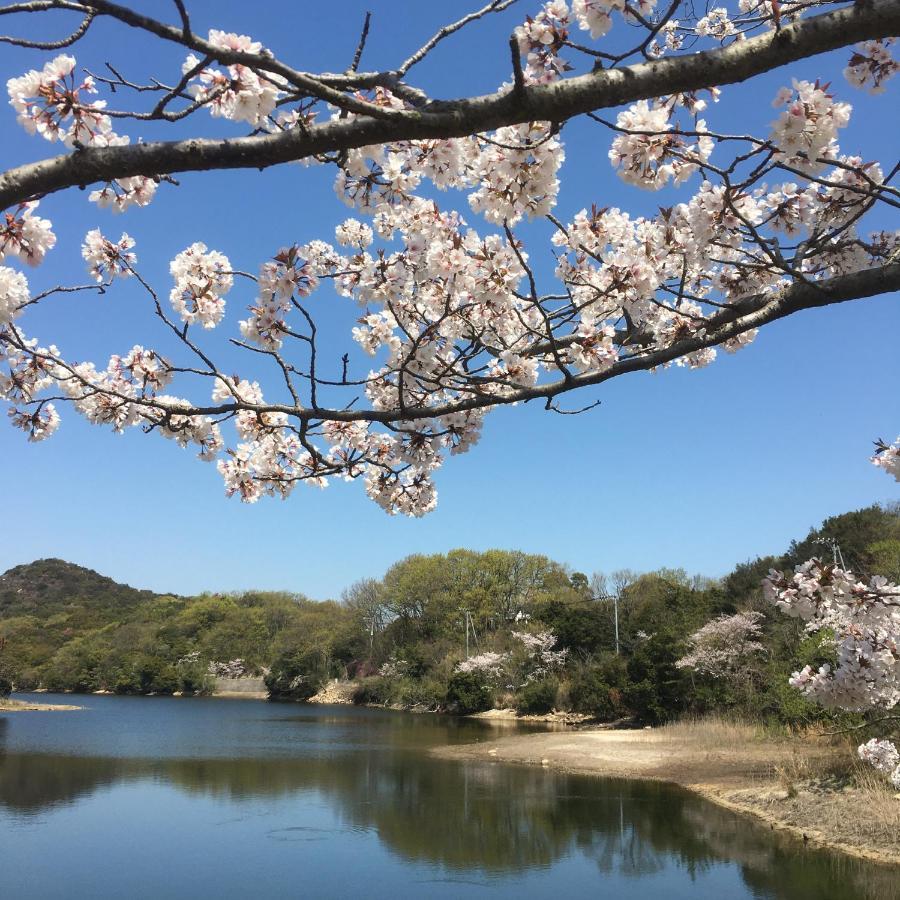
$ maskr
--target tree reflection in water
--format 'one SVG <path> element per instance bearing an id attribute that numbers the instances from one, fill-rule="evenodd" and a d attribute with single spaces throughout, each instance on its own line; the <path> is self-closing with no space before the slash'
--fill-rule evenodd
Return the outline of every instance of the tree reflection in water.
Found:
<path id="1" fill-rule="evenodd" d="M 441 864 L 463 877 L 487 873 L 497 875 L 548 866 L 576 853 L 594 861 L 602 874 L 636 879 L 660 871 L 674 862 L 691 877 L 727 861 L 739 866 L 746 885 L 759 897 L 793 899 L 832 896 L 836 879 L 854 886 L 853 897 L 881 900 L 896 898 L 896 871 L 799 848 L 796 843 L 679 789 L 657 783 L 593 779 L 501 764 L 455 763 L 431 759 L 421 752 L 427 737 L 392 748 L 383 742 L 371 750 L 293 758 L 139 758 L 3 752 L 6 723 L 0 718 L 0 807 L 22 818 L 77 801 L 103 788 L 124 782 L 161 781 L 191 795 L 206 795 L 238 803 L 288 797 L 296 800 L 300 817 L 305 800 L 324 799 L 347 828 L 375 831 L 383 845 L 406 860 Z M 272 837 L 281 840 L 318 840 L 330 837 L 299 824 Z"/>

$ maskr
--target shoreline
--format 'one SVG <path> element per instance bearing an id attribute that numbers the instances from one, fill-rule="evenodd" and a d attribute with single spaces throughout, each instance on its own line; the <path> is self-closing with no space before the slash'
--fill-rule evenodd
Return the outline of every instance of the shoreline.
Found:
<path id="1" fill-rule="evenodd" d="M 23 701 L 5 699 L 0 701 L 0 712 L 53 711 L 71 711 L 82 710 L 83 707 L 74 705 L 58 704 L 27 703 Z"/>
<path id="2" fill-rule="evenodd" d="M 708 743 L 692 740 L 689 725 L 670 729 L 620 730 L 588 729 L 503 736 L 481 742 L 438 748 L 430 752 L 441 759 L 539 766 L 549 770 L 580 775 L 662 781 L 678 785 L 732 811 L 751 816 L 777 830 L 800 839 L 806 844 L 891 866 L 900 866 L 900 800 L 884 792 L 892 822 L 870 823 L 873 811 L 865 790 L 847 786 L 828 789 L 823 778 L 803 778 L 819 768 L 824 770 L 835 757 L 835 748 L 789 740 L 760 739 L 736 742 L 731 747 L 724 741 Z M 785 786 L 785 772 L 799 775 Z M 812 823 L 825 822 L 827 827 L 812 827 Z"/>

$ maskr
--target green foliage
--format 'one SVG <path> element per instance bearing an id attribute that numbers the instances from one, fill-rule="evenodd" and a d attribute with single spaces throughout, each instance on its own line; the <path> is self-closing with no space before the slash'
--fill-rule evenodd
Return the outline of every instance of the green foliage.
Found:
<path id="1" fill-rule="evenodd" d="M 546 678 L 526 683 L 516 694 L 516 710 L 521 714 L 544 714 L 552 711 L 555 706 L 560 683 L 553 677 Z"/>
<path id="2" fill-rule="evenodd" d="M 590 715 L 602 720 L 615 719 L 623 714 L 622 693 L 620 688 L 612 686 L 605 680 L 599 666 L 582 666 L 573 674 L 568 688 L 569 702 L 573 710 Z"/>
<path id="3" fill-rule="evenodd" d="M 624 570 L 590 579 L 540 555 L 502 550 L 453 550 L 445 554 L 413 555 L 393 565 L 381 580 L 365 579 L 347 588 L 342 602 L 313 602 L 297 594 L 270 592 L 182 597 L 139 591 L 59 560 L 41 560 L 0 577 L 0 686 L 128 693 L 203 693 L 212 689 L 208 663 L 242 660 L 247 671 L 264 674 L 273 698 L 306 700 L 331 678 L 357 677 L 356 702 L 470 713 L 487 709 L 513 684 L 523 684 L 513 702 L 522 711 L 547 712 L 557 704 L 605 719 L 625 717 L 654 725 L 688 713 L 731 712 L 792 727 L 830 716 L 787 685 L 790 674 L 806 665 L 819 666 L 832 660 L 827 635 L 808 636 L 800 623 L 773 610 L 761 597 L 760 581 L 770 568 L 787 568 L 811 555 L 830 555 L 820 539 L 837 540 L 847 563 L 859 571 L 900 578 L 900 510 L 871 507 L 828 519 L 782 555 L 761 557 L 741 564 L 719 583 L 670 568 L 640 575 Z M 676 667 L 692 633 L 715 616 L 753 609 L 764 612 L 764 655 L 744 679 L 717 679 Z M 546 671 L 511 633 L 520 630 L 553 632 L 556 650 L 568 651 L 565 667 L 552 678 L 532 676 Z M 499 654 L 495 674 L 455 672 L 467 642 L 464 610 L 468 612 L 470 652 Z M 611 593 L 617 598 L 621 655 L 615 655 Z"/>
<path id="4" fill-rule="evenodd" d="M 391 703 L 392 690 L 390 683 L 387 679 L 375 676 L 363 679 L 358 682 L 353 694 L 353 703 L 360 705 L 386 705 Z"/>
<path id="5" fill-rule="evenodd" d="M 825 520 L 819 528 L 812 528 L 804 541 L 793 541 L 785 558 L 785 566 L 793 567 L 814 556 L 828 559 L 831 554 L 830 548 L 818 541 L 837 541 L 846 566 L 860 574 L 883 574 L 874 572 L 875 561 L 870 548 L 881 541 L 900 540 L 900 514 L 897 509 L 874 505 L 866 508 L 831 517 Z"/>
<path id="6" fill-rule="evenodd" d="M 692 698 L 688 678 L 674 665 L 684 650 L 682 634 L 668 630 L 660 630 L 638 641 L 627 664 L 628 683 L 623 692 L 625 703 L 641 722 L 654 725 L 670 720 L 689 710 Z"/>
<path id="7" fill-rule="evenodd" d="M 487 679 L 482 675 L 476 672 L 456 672 L 451 677 L 448 684 L 446 695 L 446 704 L 450 710 L 459 714 L 467 714 L 484 711 L 491 708 L 493 704 L 493 691 Z"/>
<path id="8" fill-rule="evenodd" d="M 554 600 L 543 605 L 538 612 L 539 619 L 549 627 L 557 637 L 557 647 L 571 652 L 596 653 L 614 646 L 613 612 L 610 604 L 597 602 L 570 604 Z"/>

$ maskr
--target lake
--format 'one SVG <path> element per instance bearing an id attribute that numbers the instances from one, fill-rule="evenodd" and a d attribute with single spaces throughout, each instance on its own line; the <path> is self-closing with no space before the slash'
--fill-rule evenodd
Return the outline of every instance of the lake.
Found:
<path id="1" fill-rule="evenodd" d="M 262 898 L 266 897 L 465 898 L 609 897 L 617 900 L 739 898 L 890 900 L 900 895 L 898 871 L 814 850 L 672 786 L 558 774 L 547 770 L 482 763 L 459 763 L 429 758 L 429 747 L 497 737 L 497 726 L 486 722 L 349 707 L 321 707 L 236 700 L 92 696 L 19 695 L 19 699 L 85 704 L 84 711 L 0 713 L 0 895 L 4 898 Z"/>

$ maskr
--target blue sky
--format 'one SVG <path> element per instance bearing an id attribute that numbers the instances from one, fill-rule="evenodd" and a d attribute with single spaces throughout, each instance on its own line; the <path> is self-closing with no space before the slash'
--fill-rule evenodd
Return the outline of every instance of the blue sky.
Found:
<path id="1" fill-rule="evenodd" d="M 207 589 L 285 588 L 325 599 L 361 576 L 378 576 L 395 560 L 410 553 L 496 547 L 542 552 L 581 571 L 674 566 L 718 576 L 748 557 L 780 550 L 826 516 L 897 496 L 896 484 L 866 462 L 873 438 L 894 438 L 898 429 L 900 308 L 894 295 L 797 315 L 765 329 L 752 347 L 696 373 L 679 370 L 628 376 L 577 398 L 578 405 L 600 399 L 603 405 L 582 417 L 556 416 L 535 405 L 498 411 L 487 418 L 482 441 L 471 453 L 450 460 L 438 474 L 439 509 L 421 521 L 388 517 L 366 498 L 360 484 L 335 483 L 324 491 L 299 487 L 290 499 L 247 506 L 225 498 L 218 473 L 172 443 L 135 433 L 120 436 L 92 427 L 64 408 L 60 432 L 39 446 L 5 426 L 0 429 L 0 456 L 6 463 L 0 570 L 39 557 L 60 556 L 139 586 L 186 593 Z M 135 238 L 142 271 L 165 292 L 169 290 L 168 259 L 197 239 L 227 254 L 237 268 L 253 269 L 287 243 L 332 238 L 334 226 L 352 213 L 333 195 L 333 170 L 287 166 L 265 172 L 182 176 L 180 188 L 163 185 L 151 207 L 117 216 L 96 209 L 77 191 L 45 199 L 40 212 L 53 220 L 59 241 L 42 268 L 28 275 L 34 287 L 85 280 L 79 250 L 84 232 L 96 226 L 114 238 L 125 229 Z M 214 26 L 250 34 L 303 69 L 340 71 L 349 63 L 366 8 L 375 13 L 363 68 L 394 66 L 447 19 L 470 8 L 467 3 L 355 2 L 316 6 L 316 19 L 300 15 L 297 4 L 193 3 L 195 28 Z M 128 284 L 102 298 L 61 298 L 22 320 L 27 331 L 79 358 L 102 360 L 139 342 L 159 347 L 163 340 L 140 293 Z M 793 77 L 828 77 L 855 111 L 841 148 L 886 161 L 895 148 L 883 115 L 896 96 L 874 99 L 851 88 L 839 76 L 847 51 L 774 72 L 752 85 L 729 88 L 707 117 L 717 129 L 765 132 L 775 91 Z M 437 97 L 491 91 L 510 74 L 506 39 L 518 20 L 537 6 L 525 3 L 446 42 L 414 79 Z M 643 192 L 620 183 L 607 162 L 608 135 L 576 122 L 563 130 L 567 154 L 558 214 L 565 219 L 592 202 L 647 213 L 684 195 Z M 97 71 L 108 58 L 136 79 L 176 72 L 184 54 L 174 48 L 160 54 L 133 33 L 102 26 L 74 51 L 79 63 Z M 4 106 L 3 167 L 54 154 L 59 148 L 24 133 Z M 349 345 L 345 331 L 358 310 L 325 289 L 317 299 L 317 312 L 334 336 L 326 347 L 335 361 Z M 3 78 L 42 65 L 49 54 L 3 48 Z M 241 133 L 203 114 L 180 131 L 207 135 Z M 251 294 L 234 289 L 224 330 L 231 334 Z M 531 252 L 539 275 L 549 278 L 553 260 L 536 243 Z M 171 18 L 169 3 L 140 5 Z M 885 214 L 872 227 L 897 227 Z"/>

